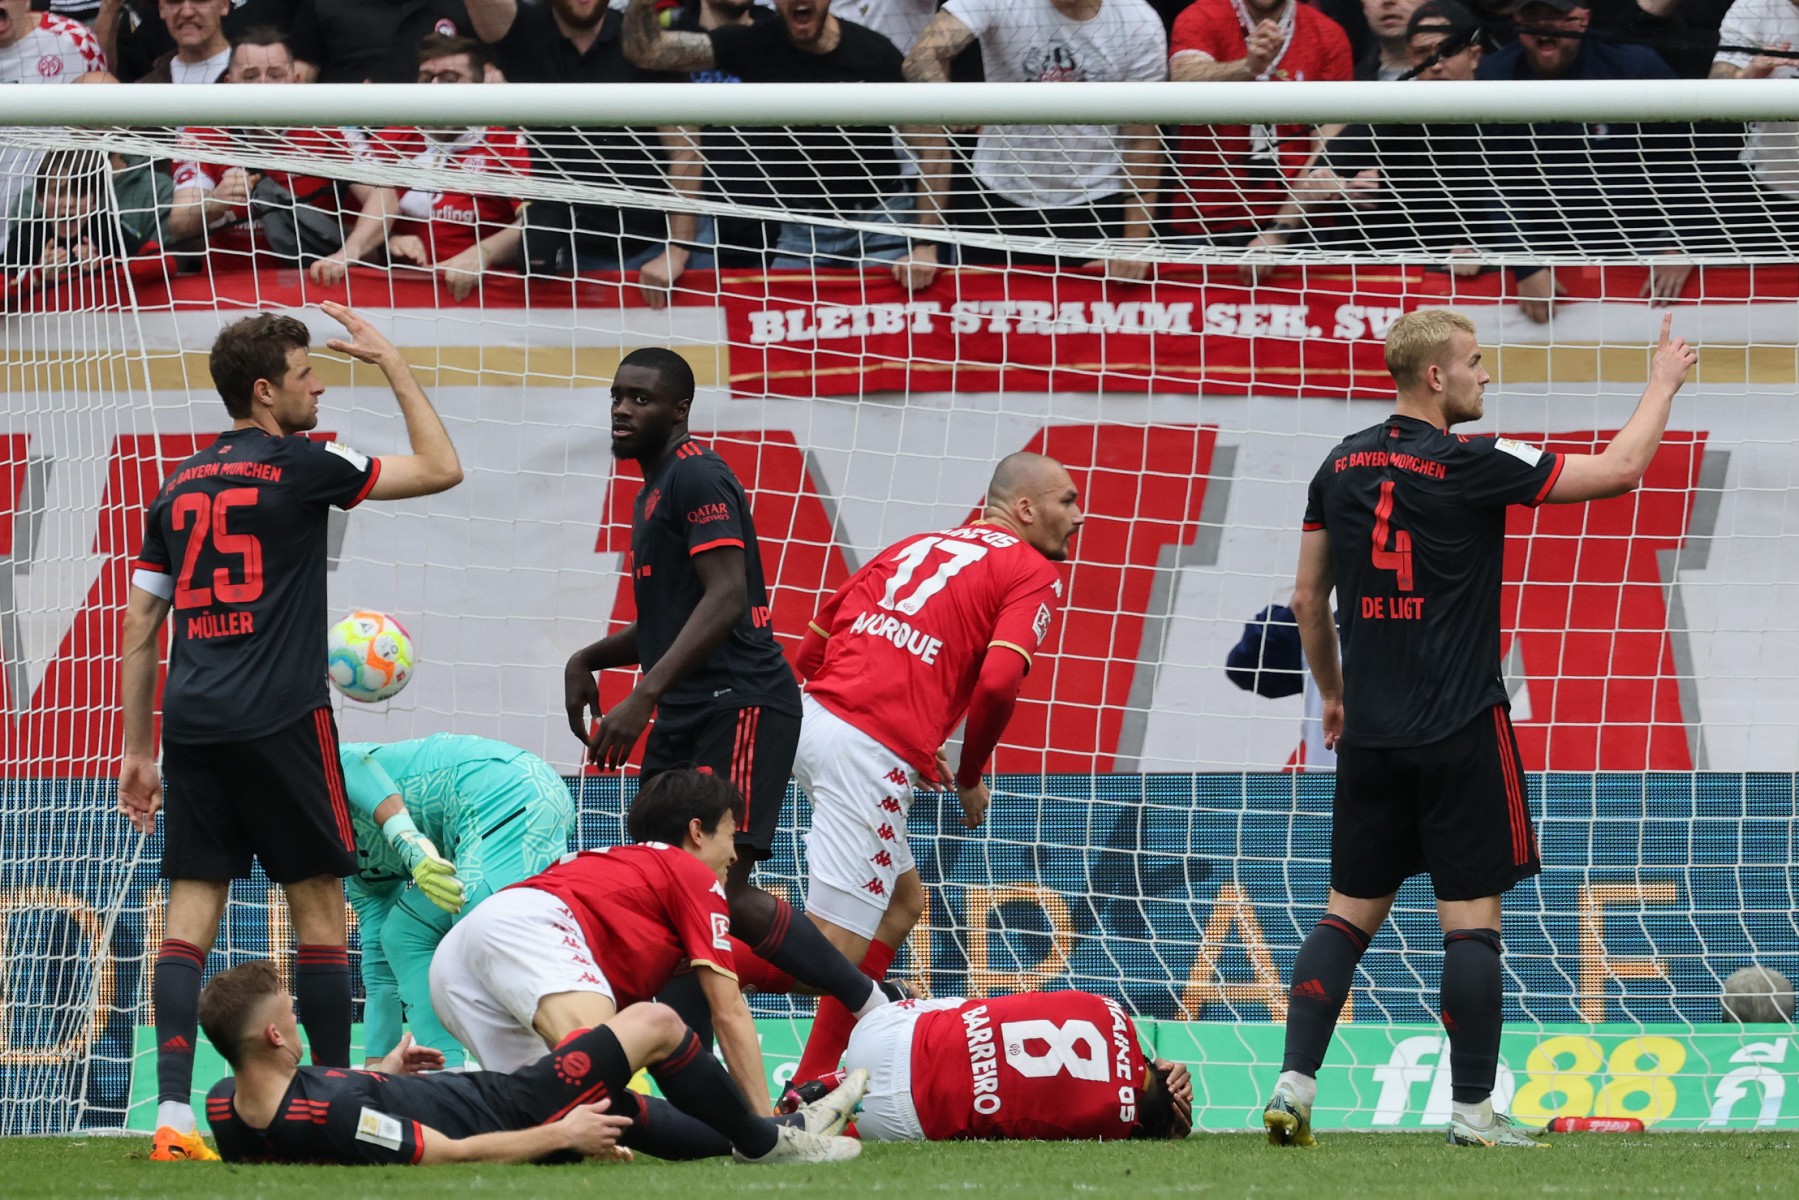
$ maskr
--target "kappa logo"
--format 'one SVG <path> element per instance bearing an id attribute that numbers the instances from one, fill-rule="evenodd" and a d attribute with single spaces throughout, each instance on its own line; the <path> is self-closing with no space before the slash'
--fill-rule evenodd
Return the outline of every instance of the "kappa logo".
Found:
<path id="1" fill-rule="evenodd" d="M 886 850 L 881 850 L 875 855 L 871 861 L 877 865 L 885 868 L 893 866 L 893 860 L 891 854 Z"/>
<path id="2" fill-rule="evenodd" d="M 554 1062 L 555 1073 L 560 1080 L 567 1084 L 574 1084 L 583 1081 L 591 1069 L 591 1060 L 587 1054 L 578 1050 L 555 1056 Z"/>

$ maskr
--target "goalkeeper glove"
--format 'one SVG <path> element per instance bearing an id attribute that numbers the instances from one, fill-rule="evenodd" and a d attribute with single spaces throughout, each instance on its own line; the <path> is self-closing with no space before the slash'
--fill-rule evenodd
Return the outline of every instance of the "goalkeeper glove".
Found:
<path id="1" fill-rule="evenodd" d="M 444 911 L 455 915 L 463 907 L 465 896 L 463 884 L 456 876 L 456 866 L 441 855 L 433 843 L 417 829 L 408 813 L 402 811 L 383 823 L 382 832 L 428 900 Z"/>

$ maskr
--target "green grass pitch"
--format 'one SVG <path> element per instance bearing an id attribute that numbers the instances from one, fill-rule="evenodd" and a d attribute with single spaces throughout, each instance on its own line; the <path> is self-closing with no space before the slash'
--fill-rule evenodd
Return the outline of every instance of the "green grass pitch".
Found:
<path id="1" fill-rule="evenodd" d="M 648 1200 L 789 1195 L 811 1197 L 968 1195 L 1293 1197 L 1318 1200 L 1372 1197 L 1465 1199 L 1527 1197 L 1729 1197 L 1793 1195 L 1799 1135 L 1791 1133 L 1723 1134 L 1573 1135 L 1554 1137 L 1547 1151 L 1451 1150 L 1439 1136 L 1416 1134 L 1325 1134 L 1315 1150 L 1274 1150 L 1257 1135 L 1198 1135 L 1183 1143 L 1059 1144 L 1027 1143 L 870 1146 L 856 1163 L 832 1167 L 751 1168 L 720 1161 L 671 1165 L 642 1159 L 632 1166 L 368 1168 L 151 1164 L 147 1138 L 0 1139 L 0 1194 L 12 1200 L 46 1197 L 228 1197 L 232 1200 L 282 1200 L 287 1197 L 392 1197 L 396 1200 L 452 1200 L 461 1196 Z"/>

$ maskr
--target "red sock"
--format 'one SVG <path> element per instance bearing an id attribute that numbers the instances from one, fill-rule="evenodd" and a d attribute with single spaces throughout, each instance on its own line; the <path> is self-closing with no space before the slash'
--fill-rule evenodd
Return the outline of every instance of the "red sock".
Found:
<path id="1" fill-rule="evenodd" d="M 733 937 L 731 941 L 734 963 L 740 984 L 746 990 L 753 990 L 760 994 L 792 994 L 795 978 L 754 953 L 747 944 Z"/>
<path id="2" fill-rule="evenodd" d="M 830 997 L 821 997 L 809 1037 L 793 1078 L 796 1083 L 814 1080 L 837 1068 L 855 1025 L 856 1018 L 843 1004 Z M 861 966 L 863 973 L 876 980 L 883 978 L 897 951 L 877 940 L 871 942 Z"/>

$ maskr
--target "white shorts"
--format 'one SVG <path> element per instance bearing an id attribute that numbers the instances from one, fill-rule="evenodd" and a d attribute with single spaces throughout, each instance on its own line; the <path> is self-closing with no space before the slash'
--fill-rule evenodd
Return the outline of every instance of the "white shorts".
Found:
<path id="1" fill-rule="evenodd" d="M 558 897 L 532 888 L 511 888 L 490 895 L 454 926 L 433 955 L 429 973 L 431 1003 L 441 1023 L 488 1070 L 511 1072 L 541 1057 L 548 1050 L 533 1027 L 538 1002 L 544 996 L 568 992 L 595 992 L 615 1001 L 611 986 L 593 958 L 575 916 Z"/>
<path id="2" fill-rule="evenodd" d="M 803 721 L 793 772 L 813 805 L 812 825 L 805 835 L 808 864 L 807 911 L 863 937 L 872 939 L 888 906 L 896 879 L 916 866 L 907 840 L 906 818 L 914 795 L 910 766 L 899 756 L 827 709 L 809 694 L 803 697 Z"/>
<path id="3" fill-rule="evenodd" d="M 931 1000 L 915 1000 L 881 1006 L 856 1023 L 842 1061 L 844 1070 L 868 1069 L 870 1076 L 869 1086 L 856 1119 L 858 1134 L 866 1141 L 921 1141 L 926 1139 L 912 1099 L 911 1070 L 912 1046 L 916 1023 L 922 1014 L 936 1009 L 955 1008 L 965 1002 L 960 998 L 943 998 Z"/>

